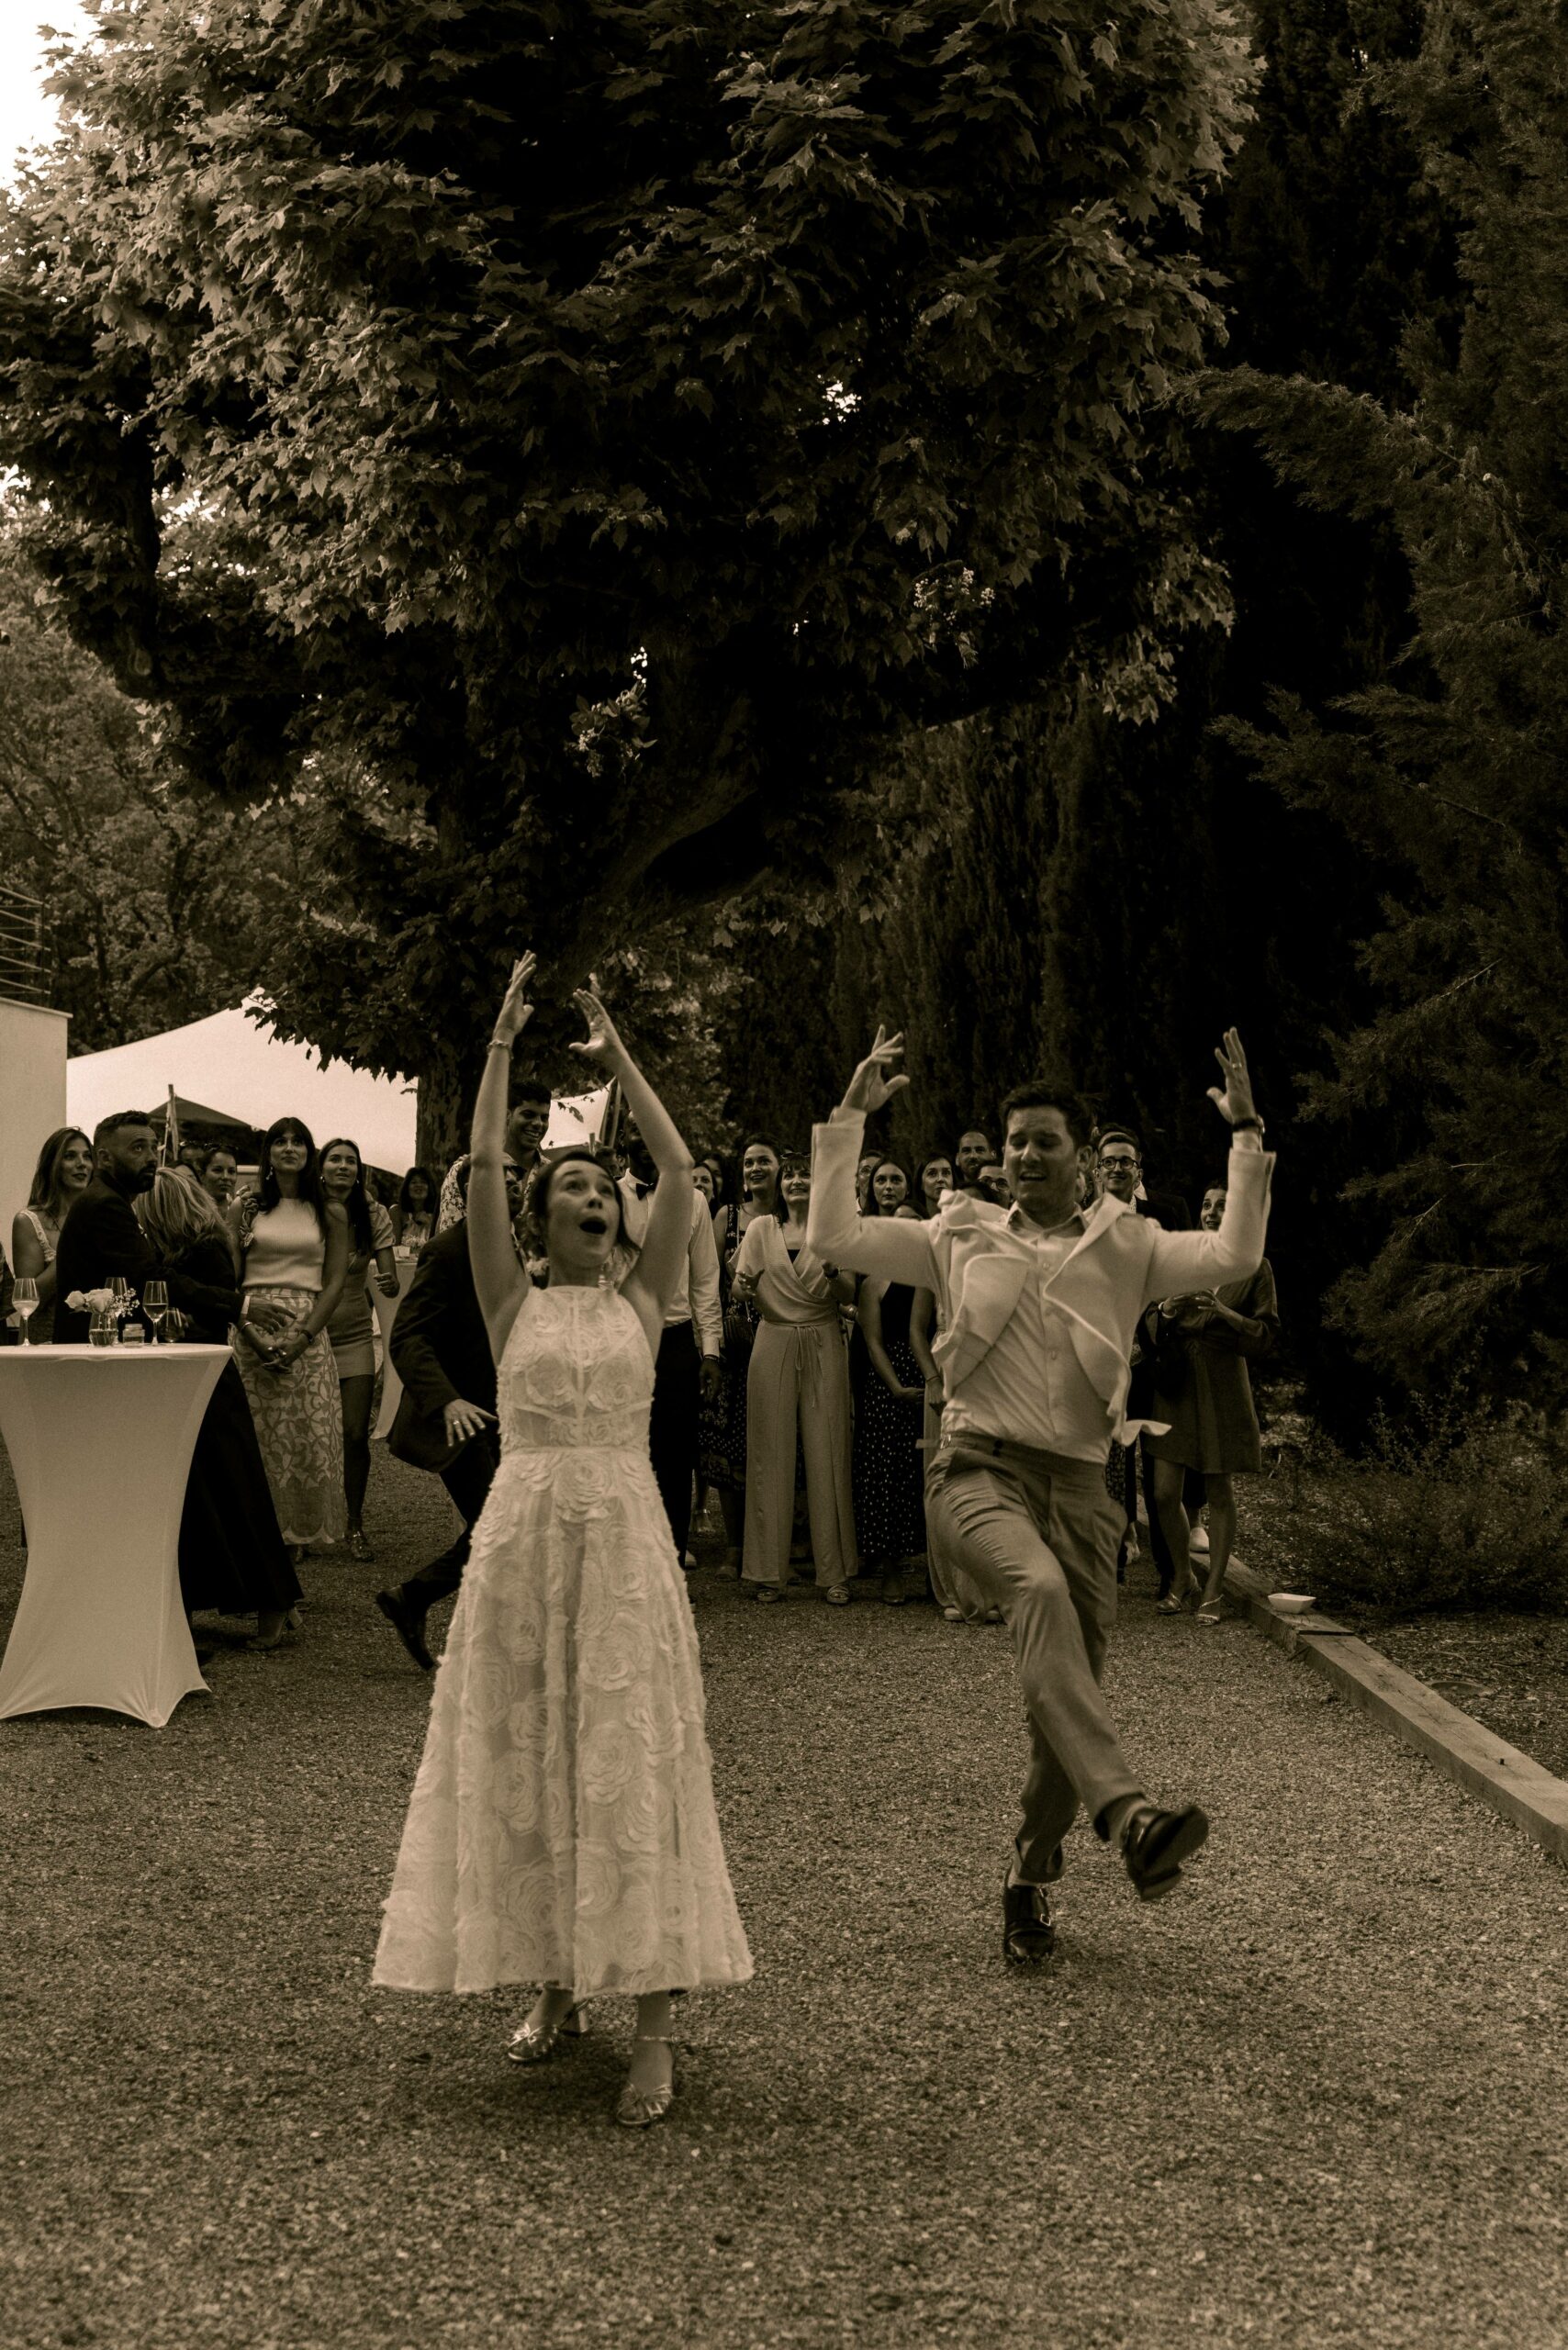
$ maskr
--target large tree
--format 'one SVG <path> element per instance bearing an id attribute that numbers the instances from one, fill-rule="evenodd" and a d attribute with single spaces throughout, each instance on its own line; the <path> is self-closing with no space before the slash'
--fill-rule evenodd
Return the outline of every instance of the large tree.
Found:
<path id="1" fill-rule="evenodd" d="M 0 508 L 0 878 L 40 901 L 45 912 L 50 1002 L 71 1015 L 73 1051 L 97 1051 L 196 1019 L 244 998 L 263 976 L 278 907 L 297 898 L 303 875 L 285 811 L 213 807 L 209 795 L 193 789 L 165 744 L 157 714 L 123 695 L 95 659 L 73 643 L 54 615 L 51 598 L 16 553 L 6 510 Z"/>
<path id="2" fill-rule="evenodd" d="M 98 0 L 95 35 L 60 66 L 70 128 L 7 207 L 0 264 L 0 451 L 35 498 L 33 543 L 82 639 L 162 706 L 192 769 L 224 792 L 303 789 L 335 884 L 300 906 L 273 984 L 284 1016 L 330 1048 L 419 1072 L 451 1111 L 509 951 L 524 934 L 566 966 L 769 867 L 826 871 L 888 739 L 1081 676 L 1105 703 L 1138 715 L 1156 706 L 1182 630 L 1224 614 L 1224 582 L 1193 526 L 1173 391 L 1203 360 L 1217 314 L 1194 248 L 1199 203 L 1236 144 L 1247 64 L 1232 17 L 1209 0 L 1137 0 L 1111 17 L 1091 1 L 837 0 Z"/>
<path id="3" fill-rule="evenodd" d="M 1561 12 L 1539 0 L 1434 0 L 1419 57 L 1380 76 L 1382 100 L 1399 111 L 1432 192 L 1460 226 L 1458 333 L 1412 332 L 1403 352 L 1410 396 L 1374 399 L 1342 384 L 1238 369 L 1217 403 L 1227 422 L 1260 439 L 1282 476 L 1310 503 L 1391 531 L 1413 580 L 1414 635 L 1385 679 L 1334 703 L 1280 698 L 1271 724 L 1235 736 L 1287 800 L 1332 816 L 1361 855 L 1394 875 L 1363 952 L 1372 1001 L 1362 1020 L 1340 1027 L 1333 1069 L 1313 1096 L 1318 1113 L 1355 1137 L 1370 1240 L 1337 1292 L 1340 1317 L 1371 1356 L 1419 1387 L 1464 1377 L 1560 1404 L 1568 1392 L 1568 317 L 1562 257 L 1568 249 L 1568 106 L 1562 73 Z"/>

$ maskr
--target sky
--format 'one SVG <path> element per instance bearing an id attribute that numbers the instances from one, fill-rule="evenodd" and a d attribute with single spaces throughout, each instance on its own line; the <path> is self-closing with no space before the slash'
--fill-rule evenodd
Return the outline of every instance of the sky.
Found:
<path id="1" fill-rule="evenodd" d="M 44 39 L 40 27 L 47 22 L 62 32 L 75 33 L 87 24 L 76 0 L 0 0 L 0 181 L 9 182 L 14 175 L 17 151 L 23 145 L 52 136 L 54 106 L 41 92 Z"/>

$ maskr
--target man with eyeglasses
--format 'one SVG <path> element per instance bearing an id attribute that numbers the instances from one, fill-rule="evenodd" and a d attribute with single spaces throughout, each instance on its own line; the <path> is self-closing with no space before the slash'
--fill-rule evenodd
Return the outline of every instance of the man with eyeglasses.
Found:
<path id="1" fill-rule="evenodd" d="M 1130 1127 L 1112 1125 L 1101 1128 L 1097 1136 L 1097 1170 L 1103 1191 L 1168 1230 L 1191 1230 L 1192 1219 L 1186 1203 L 1175 1192 L 1150 1192 L 1142 1184 L 1143 1164 L 1140 1139 Z M 1173 1587 L 1174 1567 L 1153 1496 L 1154 1471 L 1147 1438 L 1140 1438 L 1138 1449 L 1151 1550 L 1158 1577 L 1158 1597 L 1164 1598 Z M 1141 1360 L 1135 1362 L 1127 1408 L 1131 1418 L 1153 1416 L 1154 1393 L 1152 1366 Z M 1129 1454 L 1128 1488 L 1124 1497 L 1130 1528 L 1136 1540 L 1136 1494 Z M 1204 1482 L 1194 1476 L 1184 1497 L 1190 1509 L 1203 1506 Z"/>

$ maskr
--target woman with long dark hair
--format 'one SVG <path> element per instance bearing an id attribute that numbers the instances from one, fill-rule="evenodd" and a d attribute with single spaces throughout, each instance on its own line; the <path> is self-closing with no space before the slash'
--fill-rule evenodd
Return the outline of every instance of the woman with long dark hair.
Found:
<path id="1" fill-rule="evenodd" d="M 437 1181 L 430 1170 L 417 1165 L 407 1169 L 400 1187 L 398 1201 L 391 1213 L 395 1245 L 417 1252 L 436 1231 L 439 1194 Z"/>
<path id="2" fill-rule="evenodd" d="M 230 1219 L 245 1295 L 263 1297 L 286 1309 L 292 1325 L 263 1338 L 247 1326 L 237 1329 L 234 1345 L 281 1527 L 296 1566 L 308 1550 L 340 1544 L 346 1529 L 341 1407 L 335 1363 L 325 1329 L 342 1297 L 351 1250 L 348 1219 L 342 1205 L 324 1198 L 314 1141 L 302 1121 L 283 1117 L 267 1131 L 260 1154 L 259 1188 L 236 1203 Z"/>
<path id="3" fill-rule="evenodd" d="M 234 1201 L 238 1185 L 239 1162 L 236 1154 L 227 1145 L 218 1144 L 207 1153 L 199 1180 L 201 1189 L 218 1209 L 221 1216 L 226 1217 Z"/>
<path id="4" fill-rule="evenodd" d="M 34 1344 L 47 1343 L 52 1339 L 56 1287 L 55 1261 L 61 1229 L 72 1206 L 93 1181 L 95 1162 L 91 1137 L 83 1130 L 65 1126 L 54 1131 L 42 1145 L 26 1206 L 14 1216 L 12 1231 L 12 1271 L 17 1278 L 29 1277 L 36 1281 L 39 1303 L 26 1337 Z"/>
<path id="5" fill-rule="evenodd" d="M 854 1448 L 854 1513 L 862 1566 L 879 1570 L 883 1602 L 903 1605 L 916 1578 L 919 1595 L 926 1590 L 923 1439 L 925 1382 L 911 1337 L 911 1315 L 916 1294 L 914 1287 L 868 1275 L 857 1282 Z M 909 1201 L 910 1181 L 899 1161 L 882 1157 L 869 1173 L 864 1215 L 897 1217 Z"/>
<path id="6" fill-rule="evenodd" d="M 178 1554 L 182 1596 L 187 1615 L 205 1609 L 258 1618 L 254 1647 L 271 1650 L 284 1641 L 286 1617 L 302 1595 L 281 1530 L 243 1382 L 232 1360 L 221 1371 L 197 1436 L 182 1512 Z M 232 1247 L 223 1216 L 190 1169 L 183 1167 L 158 1169 L 151 1190 L 135 1202 L 135 1212 L 161 1260 L 196 1281 L 221 1289 L 233 1285 Z M 179 1337 L 188 1343 L 225 1344 L 230 1334 L 222 1320 L 206 1321 L 187 1311 L 179 1317 Z"/>
<path id="7" fill-rule="evenodd" d="M 351 1250 L 342 1297 L 326 1327 L 333 1353 L 342 1408 L 343 1471 L 350 1553 L 358 1561 L 375 1557 L 363 1529 L 363 1512 L 370 1469 L 370 1423 L 375 1383 L 374 1316 L 367 1284 L 373 1260 L 380 1294 L 391 1300 L 398 1296 L 392 1219 L 386 1209 L 367 1193 L 362 1156 L 353 1139 L 338 1137 L 324 1145 L 319 1155 L 323 1197 L 342 1206 L 348 1221 Z"/>

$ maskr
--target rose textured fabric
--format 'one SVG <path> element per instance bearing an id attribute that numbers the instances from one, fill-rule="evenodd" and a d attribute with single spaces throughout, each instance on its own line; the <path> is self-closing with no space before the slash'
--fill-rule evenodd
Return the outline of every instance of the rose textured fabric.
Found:
<path id="1" fill-rule="evenodd" d="M 613 1290 L 563 1288 L 532 1293 L 518 1313 L 499 1368 L 502 1459 L 478 1523 L 433 1693 L 429 1728 L 385 1914 L 373 1979 L 390 1987 L 471 1992 L 516 1982 L 630 1995 L 745 1981 L 753 1966 L 728 1877 L 713 1797 L 698 1648 L 690 1607 L 647 1451 L 654 1365 L 638 1315 Z"/>

